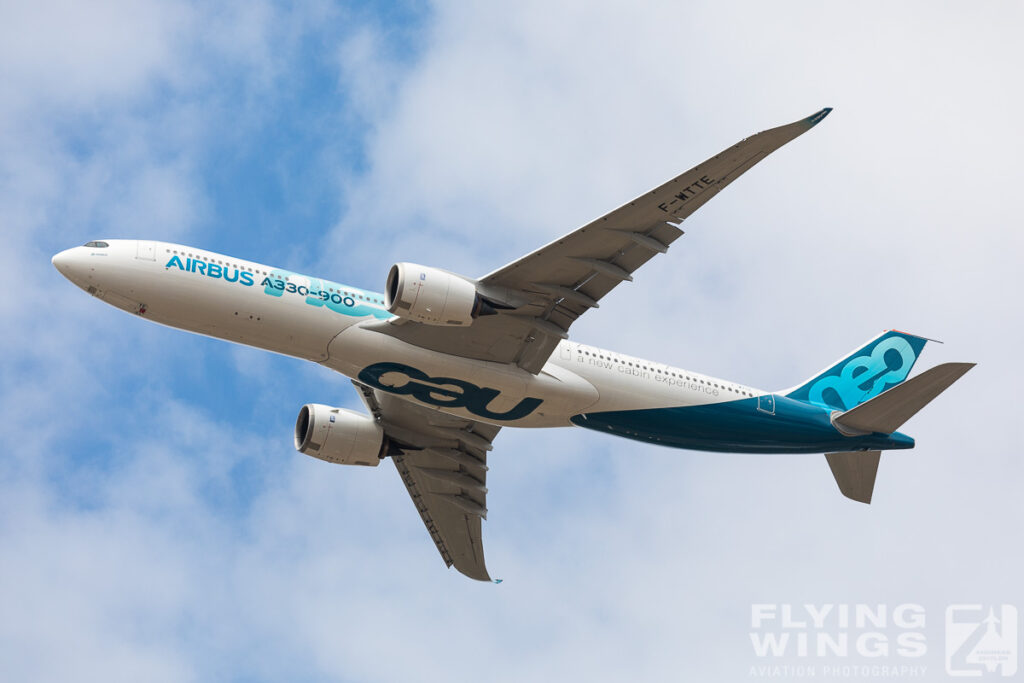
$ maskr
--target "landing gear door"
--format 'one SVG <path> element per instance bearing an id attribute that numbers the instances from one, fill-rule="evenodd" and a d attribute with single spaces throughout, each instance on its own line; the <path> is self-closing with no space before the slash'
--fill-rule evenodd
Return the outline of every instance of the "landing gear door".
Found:
<path id="1" fill-rule="evenodd" d="M 758 403 L 757 407 L 758 411 L 771 415 L 774 415 L 775 409 L 775 402 L 773 394 L 766 394 L 758 397 Z"/>
<path id="2" fill-rule="evenodd" d="M 136 258 L 142 260 L 155 261 L 155 242 L 141 241 L 141 240 L 137 242 L 137 251 Z"/>

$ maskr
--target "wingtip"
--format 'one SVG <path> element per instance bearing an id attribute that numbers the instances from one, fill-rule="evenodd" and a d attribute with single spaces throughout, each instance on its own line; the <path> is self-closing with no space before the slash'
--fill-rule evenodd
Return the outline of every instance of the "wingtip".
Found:
<path id="1" fill-rule="evenodd" d="M 825 118 L 834 108 L 826 107 L 812 115 L 806 119 L 807 123 L 811 126 L 815 125 Z"/>
<path id="2" fill-rule="evenodd" d="M 949 363 L 949 365 L 953 365 L 958 367 L 961 372 L 961 376 L 965 374 L 978 365 L 974 362 L 955 362 L 953 363 Z"/>

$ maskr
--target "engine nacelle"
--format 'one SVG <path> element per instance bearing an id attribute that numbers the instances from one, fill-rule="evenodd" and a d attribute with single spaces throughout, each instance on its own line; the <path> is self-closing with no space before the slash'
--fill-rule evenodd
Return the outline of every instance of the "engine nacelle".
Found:
<path id="1" fill-rule="evenodd" d="M 332 463 L 352 465 L 376 466 L 387 450 L 387 439 L 380 425 L 368 415 L 345 409 L 319 404 L 306 404 L 300 411 L 296 423 L 294 436 L 296 449 L 302 453 Z"/>
<path id="2" fill-rule="evenodd" d="M 434 268 L 411 263 L 399 263 L 392 266 L 387 279 L 385 301 L 388 311 L 400 317 L 431 325 L 444 326 L 465 326 L 481 315 L 495 314 L 495 309 L 479 296 L 474 284 L 459 276 Z"/>

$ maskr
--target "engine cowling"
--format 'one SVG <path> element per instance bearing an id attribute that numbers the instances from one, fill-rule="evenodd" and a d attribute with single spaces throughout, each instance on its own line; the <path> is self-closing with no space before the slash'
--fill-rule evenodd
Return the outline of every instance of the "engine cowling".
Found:
<path id="1" fill-rule="evenodd" d="M 393 265 L 387 278 L 385 300 L 388 311 L 397 316 L 430 325 L 445 326 L 468 326 L 478 317 L 495 313 L 495 309 L 480 297 L 473 283 L 457 275 L 434 268 L 411 263 L 398 263 Z"/>
<path id="2" fill-rule="evenodd" d="M 296 422 L 294 437 L 296 449 L 302 453 L 332 463 L 351 465 L 377 466 L 387 449 L 387 439 L 380 425 L 368 415 L 345 409 L 319 404 L 307 404 L 302 407 Z"/>

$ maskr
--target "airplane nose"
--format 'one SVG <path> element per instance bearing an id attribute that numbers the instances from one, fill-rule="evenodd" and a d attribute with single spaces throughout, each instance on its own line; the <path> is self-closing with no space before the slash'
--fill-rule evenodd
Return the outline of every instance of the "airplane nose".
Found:
<path id="1" fill-rule="evenodd" d="M 78 274 L 78 267 L 79 257 L 74 247 L 60 252 L 54 255 L 51 260 L 58 272 L 66 278 L 74 282 Z"/>
<path id="2" fill-rule="evenodd" d="M 66 276 L 69 268 L 71 259 L 70 250 L 64 250 L 54 255 L 51 260 L 55 268 L 62 274 Z"/>

